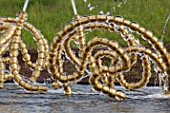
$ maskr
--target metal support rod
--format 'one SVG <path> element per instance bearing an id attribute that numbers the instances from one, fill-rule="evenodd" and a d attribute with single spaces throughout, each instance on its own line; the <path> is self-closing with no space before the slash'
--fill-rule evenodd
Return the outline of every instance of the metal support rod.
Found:
<path id="1" fill-rule="evenodd" d="M 77 12 L 74 0 L 71 0 L 72 4 L 72 7 L 75 15 L 77 15 Z"/>
<path id="2" fill-rule="evenodd" d="M 25 0 L 24 7 L 23 8 L 24 13 L 25 12 L 28 5 L 29 0 Z"/>

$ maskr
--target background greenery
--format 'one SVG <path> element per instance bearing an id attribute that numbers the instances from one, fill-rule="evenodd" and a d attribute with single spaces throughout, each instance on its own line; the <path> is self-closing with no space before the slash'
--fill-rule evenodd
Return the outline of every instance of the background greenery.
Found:
<path id="1" fill-rule="evenodd" d="M 120 5 L 120 0 L 87 0 L 87 2 L 84 2 L 84 0 L 75 0 L 77 8 L 77 10 L 80 15 L 84 15 L 99 14 L 100 11 L 102 11 L 106 14 L 108 11 L 112 15 L 117 16 L 115 15 L 120 15 L 129 20 L 137 22 L 142 26 L 150 30 L 159 38 L 161 37 L 165 22 L 167 18 L 170 13 L 170 0 L 128 0 L 128 2 Z M 41 30 L 42 34 L 48 39 L 49 43 L 49 44 L 53 41 L 53 37 L 61 30 L 71 21 L 74 15 L 72 9 L 70 0 L 30 0 L 29 6 L 28 6 L 27 10 L 28 16 L 29 14 L 28 19 L 27 21 L 34 25 L 37 29 Z M 24 4 L 25 0 L 0 0 L 0 16 L 13 17 L 15 17 L 16 13 L 22 9 Z M 89 32 L 86 37 L 87 39 L 88 40 L 94 37 L 99 35 L 100 36 L 105 37 L 116 40 L 121 44 L 119 45 L 125 45 L 124 41 L 116 34 L 114 33 L 108 33 L 108 31 L 99 30 L 95 30 L 93 33 Z M 23 31 L 22 34 L 22 38 L 27 45 L 29 49 L 32 49 L 36 47 L 36 45 L 31 36 L 29 32 Z M 165 32 L 165 36 L 163 39 L 164 43 L 168 44 L 170 41 L 170 21 L 169 21 Z M 96 7 L 92 10 L 89 10 L 88 4 L 92 7 Z"/>

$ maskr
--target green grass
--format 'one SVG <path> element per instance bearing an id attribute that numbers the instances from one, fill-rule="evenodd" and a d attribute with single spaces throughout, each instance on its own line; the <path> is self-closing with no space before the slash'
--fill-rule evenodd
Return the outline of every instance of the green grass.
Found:
<path id="1" fill-rule="evenodd" d="M 127 4 L 123 4 L 119 8 L 118 5 L 120 0 L 113 2 L 113 0 L 87 0 L 86 4 L 83 0 L 75 0 L 77 8 L 77 10 L 80 15 L 84 15 L 99 14 L 100 11 L 103 11 L 105 13 L 109 11 L 112 15 L 117 16 L 115 15 L 120 15 L 129 20 L 137 22 L 142 26 L 150 30 L 159 38 L 161 37 L 166 18 L 170 13 L 170 1 L 168 0 L 128 0 Z M 29 14 L 28 19 L 27 21 L 34 25 L 37 29 L 41 30 L 41 32 L 48 40 L 50 44 L 53 40 L 53 37 L 61 30 L 63 29 L 65 25 L 69 24 L 72 19 L 74 15 L 72 9 L 70 0 L 30 0 L 29 6 L 28 6 L 27 10 L 28 16 Z M 0 0 L 0 16 L 13 17 L 15 17 L 16 13 L 22 9 L 24 2 L 24 0 Z M 120 37 L 120 36 L 115 33 L 111 33 L 107 31 L 101 30 L 96 30 L 91 33 L 90 31 L 86 37 L 88 41 L 89 40 L 94 37 L 97 36 L 108 37 L 106 38 L 117 40 L 120 44 L 121 45 L 125 45 L 125 43 Z M 36 47 L 36 43 L 31 39 L 33 39 L 30 33 L 26 32 L 23 30 L 22 34 L 22 38 L 26 44 L 27 44 L 29 49 L 35 48 Z M 163 38 L 164 43 L 170 43 L 170 22 L 169 20 L 166 30 L 164 40 Z M 92 4 L 90 5 L 96 7 L 91 11 L 89 10 L 88 5 L 90 3 Z M 114 12 L 113 7 L 115 7 L 115 11 Z"/>

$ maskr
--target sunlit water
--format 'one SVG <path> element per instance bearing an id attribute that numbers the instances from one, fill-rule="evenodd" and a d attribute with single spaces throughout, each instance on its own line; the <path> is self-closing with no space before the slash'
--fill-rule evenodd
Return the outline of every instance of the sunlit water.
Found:
<path id="1" fill-rule="evenodd" d="M 114 99 L 112 99 L 101 94 L 99 94 L 91 90 L 91 86 L 89 85 L 77 85 L 73 87 L 73 92 L 74 93 L 69 96 L 64 95 L 62 90 L 57 90 L 49 89 L 49 91 L 45 94 L 34 93 L 26 92 L 14 84 L 10 83 L 7 84 L 6 83 L 4 89 L 1 89 L 0 94 L 0 112 L 5 113 L 26 113 L 31 112 L 46 113 L 169 113 L 170 111 L 170 98 L 162 95 L 161 93 L 161 89 L 158 87 L 147 87 L 140 90 L 145 91 L 145 93 L 141 92 L 126 92 L 127 96 L 127 97 L 124 101 L 120 102 L 119 102 Z M 118 89 L 124 89 L 121 87 L 115 87 Z"/>

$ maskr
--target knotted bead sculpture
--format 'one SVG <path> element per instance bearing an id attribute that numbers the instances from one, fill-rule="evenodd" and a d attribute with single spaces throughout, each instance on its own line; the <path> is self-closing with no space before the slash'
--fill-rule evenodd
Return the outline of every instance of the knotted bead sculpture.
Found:
<path id="1" fill-rule="evenodd" d="M 151 58 L 153 63 L 157 66 L 158 70 L 166 80 L 165 82 L 169 83 L 170 74 L 169 67 L 170 62 L 169 58 L 169 54 L 167 52 L 166 48 L 164 48 L 162 42 L 160 41 L 149 31 L 140 26 L 139 24 L 131 22 L 120 17 L 109 16 L 105 15 L 93 15 L 91 16 L 86 16 L 75 19 L 69 24 L 64 27 L 63 31 L 61 31 L 55 36 L 49 52 L 50 56 L 49 61 L 49 71 L 52 77 L 56 82 L 52 85 L 57 88 L 61 88 L 65 86 L 70 86 L 76 83 L 85 77 L 85 72 L 87 69 L 87 64 L 89 64 L 90 70 L 91 72 L 89 81 L 92 85 L 94 89 L 103 93 L 118 100 L 122 100 L 125 98 L 125 94 L 120 91 L 116 91 L 114 88 L 114 81 L 117 80 L 127 89 L 133 89 L 140 88 L 144 86 L 148 83 L 151 76 L 151 64 L 150 60 Z M 117 43 L 110 40 L 101 38 L 102 37 L 97 37 L 87 43 L 88 44 L 84 43 L 85 37 L 83 33 L 84 31 L 89 30 L 98 29 L 103 29 L 111 31 L 111 33 L 116 32 L 128 43 L 128 47 L 124 48 L 120 47 Z M 130 70 L 133 65 L 137 62 L 137 56 L 140 56 L 142 60 L 142 64 L 143 68 L 142 78 L 139 82 L 133 83 L 128 83 L 124 78 L 123 72 L 124 73 Z M 62 68 L 63 68 L 62 64 L 61 53 L 64 52 L 67 58 L 74 64 L 76 68 L 76 72 L 71 75 L 65 75 Z M 146 48 L 140 44 L 138 39 L 133 36 L 133 33 L 137 33 L 149 43 L 153 45 L 154 52 Z M 79 54 L 79 58 L 75 55 L 70 46 L 70 41 L 74 41 L 78 46 L 80 51 Z M 100 57 L 107 56 L 111 57 L 112 62 L 110 66 L 103 66 Z M 109 49 L 105 50 L 101 50 L 94 55 L 92 55 L 92 51 L 95 47 L 103 45 Z M 103 82 L 99 81 L 102 79 Z M 71 90 L 68 91 L 71 93 Z"/>

